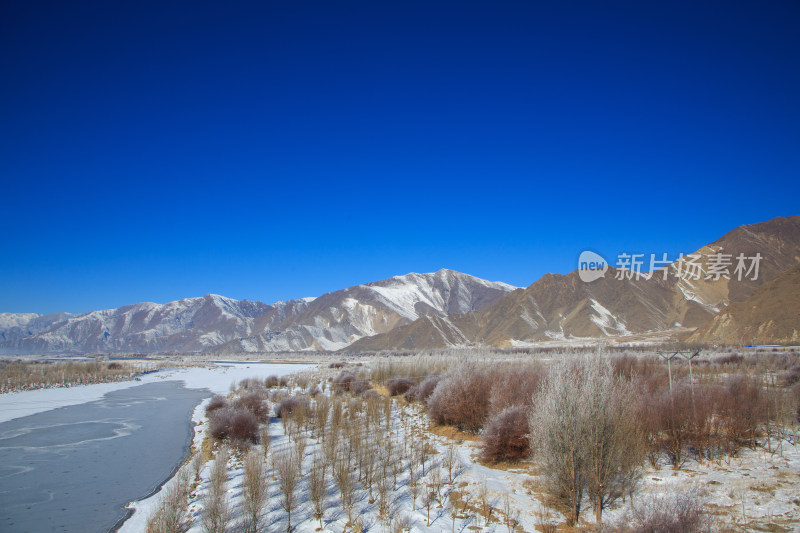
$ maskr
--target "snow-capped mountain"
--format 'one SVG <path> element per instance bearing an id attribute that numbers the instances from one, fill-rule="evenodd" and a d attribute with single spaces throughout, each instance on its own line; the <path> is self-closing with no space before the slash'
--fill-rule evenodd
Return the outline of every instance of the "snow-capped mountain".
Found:
<path id="1" fill-rule="evenodd" d="M 678 265 L 671 263 L 666 280 L 660 273 L 647 279 L 614 279 L 618 271 L 611 267 L 604 277 L 588 283 L 581 281 L 577 270 L 565 275 L 547 274 L 525 289 L 512 292 L 481 313 L 454 314 L 435 320 L 424 318 L 386 333 L 362 339 L 348 347 L 354 351 L 368 351 L 398 348 L 413 349 L 432 349 L 469 345 L 514 346 L 549 340 L 572 340 L 616 337 L 691 329 L 704 325 L 729 304 L 744 301 L 761 286 L 800 262 L 800 216 L 776 218 L 762 223 L 740 226 L 693 253 L 703 274 L 696 280 L 674 275 Z M 740 252 L 746 257 L 762 255 L 758 279 L 706 279 L 710 257 L 718 252 L 736 257 Z M 800 318 L 791 315 L 790 321 L 800 331 Z"/>
<path id="2" fill-rule="evenodd" d="M 207 347 L 225 342 L 233 338 L 250 334 L 256 317 L 272 308 L 262 303 L 245 300 L 239 301 L 216 295 L 208 295 L 203 297 L 184 299 L 164 304 L 141 303 L 108 310 L 102 310 L 76 315 L 63 314 L 43 325 L 38 323 L 48 318 L 35 316 L 28 322 L 0 332 L 0 349 L 5 353 L 22 353 L 149 352 L 168 351 L 189 352 L 202 350 Z"/>
<path id="3" fill-rule="evenodd" d="M 438 272 L 421 274 L 413 273 L 355 286 L 323 295 L 311 302 L 305 311 L 287 315 L 284 321 L 273 320 L 269 314 L 262 318 L 263 330 L 247 338 L 238 339 L 216 348 L 221 351 L 240 352 L 296 350 L 339 350 L 364 337 L 387 332 L 398 326 L 410 323 L 422 316 L 445 316 L 483 310 L 516 288 L 505 283 L 489 281 L 443 268 Z"/>
<path id="4" fill-rule="evenodd" d="M 258 301 L 236 300 L 216 295 L 184 299 L 164 304 L 144 303 L 76 315 L 67 314 L 45 315 L 4 313 L 0 315 L 0 354 L 50 353 L 125 352 L 129 353 L 227 351 L 332 350 L 342 348 L 363 337 L 388 331 L 396 326 L 409 323 L 423 315 L 445 315 L 484 309 L 515 288 L 503 283 L 491 282 L 449 270 L 427 274 L 409 274 L 329 293 L 317 298 L 305 298 L 268 305 Z"/>

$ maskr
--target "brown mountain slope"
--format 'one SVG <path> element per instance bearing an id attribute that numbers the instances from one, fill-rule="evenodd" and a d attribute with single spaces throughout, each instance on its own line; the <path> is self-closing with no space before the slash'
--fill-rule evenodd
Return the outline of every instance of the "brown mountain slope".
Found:
<path id="1" fill-rule="evenodd" d="M 690 336 L 689 341 L 702 343 L 749 344 L 795 344 L 800 342 L 800 265 L 797 265 L 759 288 L 747 300 L 733 303 Z"/>
<path id="2" fill-rule="evenodd" d="M 577 270 L 565 275 L 547 274 L 527 288 L 513 291 L 482 312 L 444 317 L 440 323 L 418 321 L 385 334 L 362 339 L 347 348 L 352 351 L 404 348 L 431 349 L 446 346 L 472 344 L 499 346 L 552 339 L 597 338 L 669 330 L 674 327 L 693 328 L 706 323 L 729 303 L 745 300 L 759 287 L 800 261 L 800 216 L 776 218 L 766 222 L 738 227 L 692 254 L 702 269 L 701 279 L 689 279 L 677 276 L 678 264 L 669 265 L 666 280 L 661 270 L 649 279 L 615 279 L 618 270 L 610 267 L 605 277 L 589 283 L 581 281 Z M 705 279 L 710 256 L 717 253 L 730 254 L 734 260 L 730 269 L 731 279 Z M 748 257 L 761 254 L 758 278 L 745 276 L 739 281 L 733 273 L 736 256 L 741 253 Z M 454 341 L 457 336 L 465 337 L 463 342 Z M 443 332 L 457 331 L 458 335 Z"/>

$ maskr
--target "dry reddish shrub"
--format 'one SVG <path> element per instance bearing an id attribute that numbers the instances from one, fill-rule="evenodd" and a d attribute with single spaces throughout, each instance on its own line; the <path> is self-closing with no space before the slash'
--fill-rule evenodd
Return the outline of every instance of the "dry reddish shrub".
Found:
<path id="1" fill-rule="evenodd" d="M 253 378 L 245 378 L 239 382 L 239 388 L 245 390 L 256 388 L 261 388 L 262 385 L 259 379 Z"/>
<path id="2" fill-rule="evenodd" d="M 781 380 L 784 386 L 791 386 L 799 382 L 800 382 L 800 366 L 796 366 L 781 375 Z"/>
<path id="3" fill-rule="evenodd" d="M 245 409 L 249 411 L 256 417 L 259 422 L 265 422 L 269 420 L 269 405 L 261 392 L 254 391 L 237 398 L 234 402 L 234 407 Z"/>
<path id="4" fill-rule="evenodd" d="M 539 368 L 527 366 L 520 368 L 511 368 L 493 372 L 492 380 L 493 384 L 490 397 L 490 412 L 497 415 L 509 407 L 520 406 L 526 407 L 531 405 L 533 397 L 540 389 L 546 375 L 545 371 Z"/>
<path id="5" fill-rule="evenodd" d="M 228 402 L 226 398 L 220 395 L 214 395 L 207 406 L 205 411 L 207 416 L 214 411 L 228 406 Z"/>
<path id="6" fill-rule="evenodd" d="M 410 388 L 405 395 L 406 400 L 412 402 L 416 401 L 422 403 L 426 402 L 433 393 L 441 378 L 439 375 L 432 375 L 425 378 L 421 383 Z"/>
<path id="7" fill-rule="evenodd" d="M 279 418 L 285 418 L 293 416 L 301 411 L 306 412 L 310 412 L 310 404 L 307 398 L 300 396 L 290 396 L 280 401 L 276 408 L 276 416 Z"/>
<path id="8" fill-rule="evenodd" d="M 718 413 L 724 422 L 725 435 L 731 444 L 755 446 L 755 440 L 759 426 L 767 420 L 767 404 L 766 397 L 761 381 L 757 378 L 746 376 L 735 376 L 728 379 L 724 389 L 724 395 L 718 409 Z"/>
<path id="9" fill-rule="evenodd" d="M 231 406 L 219 409 L 213 412 L 210 418 L 210 432 L 213 437 L 219 440 L 228 439 L 237 443 L 253 443 L 257 442 L 259 425 L 258 421 L 254 415 L 246 409 Z"/>
<path id="10" fill-rule="evenodd" d="M 277 375 L 270 375 L 265 379 L 264 383 L 265 387 L 270 388 L 278 387 L 280 385 L 280 381 Z"/>
<path id="11" fill-rule="evenodd" d="M 483 426 L 488 414 L 492 381 L 490 372 L 485 368 L 469 365 L 465 365 L 448 372 L 438 384 L 428 401 L 428 412 L 434 422 L 440 425 L 454 425 L 462 430 L 477 433 Z"/>
<path id="12" fill-rule="evenodd" d="M 719 365 L 725 365 L 737 367 L 741 365 L 744 361 L 744 357 L 736 353 L 732 353 L 717 357 L 713 362 Z"/>
<path id="13" fill-rule="evenodd" d="M 351 372 L 347 371 L 343 371 L 332 381 L 338 391 L 348 391 L 354 394 L 360 394 L 372 388 L 368 381 L 365 381 Z"/>
<path id="14" fill-rule="evenodd" d="M 386 382 L 386 386 L 391 396 L 395 396 L 400 395 L 406 393 L 409 389 L 415 385 L 415 383 L 412 379 L 403 377 L 399 377 L 390 379 Z"/>
<path id="15" fill-rule="evenodd" d="M 483 445 L 481 456 L 484 461 L 496 462 L 509 460 L 514 461 L 526 458 L 530 455 L 529 426 L 526 407 L 518 406 L 513 406 L 505 409 L 488 422 L 483 437 Z"/>
<path id="16" fill-rule="evenodd" d="M 668 385 L 668 377 L 666 367 L 657 360 L 652 358 L 630 356 L 629 354 L 612 358 L 612 364 L 615 375 L 621 378 L 635 381 L 638 387 L 643 389 L 651 393 L 665 389 Z"/>
<path id="17" fill-rule="evenodd" d="M 694 422 L 692 418 L 692 408 L 691 393 L 688 387 L 676 386 L 672 394 L 667 391 L 653 398 L 654 411 L 658 419 L 658 436 L 662 435 L 661 444 L 671 463 L 676 467 L 680 467 L 685 460 L 685 449 L 693 432 Z"/>

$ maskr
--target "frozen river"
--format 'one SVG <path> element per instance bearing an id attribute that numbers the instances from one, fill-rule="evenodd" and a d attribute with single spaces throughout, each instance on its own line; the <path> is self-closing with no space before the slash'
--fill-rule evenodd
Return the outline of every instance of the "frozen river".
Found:
<path id="1" fill-rule="evenodd" d="M 125 504 L 153 492 L 185 457 L 192 440 L 191 414 L 197 405 L 214 392 L 226 391 L 231 382 L 244 375 L 287 374 L 306 365 L 253 365 L 247 369 L 235 364 L 234 371 L 206 370 L 209 376 L 199 376 L 201 369 L 192 369 L 186 377 L 177 372 L 174 379 L 166 378 L 113 390 L 92 401 L 60 407 L 0 423 L 0 531 L 7 532 L 107 532 L 126 516 Z"/>

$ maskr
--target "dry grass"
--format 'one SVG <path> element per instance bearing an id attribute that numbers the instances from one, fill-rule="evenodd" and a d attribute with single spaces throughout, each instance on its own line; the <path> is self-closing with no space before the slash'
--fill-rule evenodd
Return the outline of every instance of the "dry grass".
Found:
<path id="1" fill-rule="evenodd" d="M 389 397 L 391 396 L 387 387 L 383 385 L 373 385 L 373 390 L 378 394 L 381 396 L 385 397 Z"/>
<path id="2" fill-rule="evenodd" d="M 144 371 L 153 368 L 123 362 L 75 361 L 41 362 L 9 361 L 0 361 L 0 393 L 52 387 L 67 387 L 76 385 L 122 381 L 132 379 Z"/>
<path id="3" fill-rule="evenodd" d="M 438 436 L 447 438 L 454 441 L 460 441 L 479 442 L 482 438 L 478 435 L 459 430 L 457 427 L 448 425 L 432 425 L 427 429 L 431 433 Z"/>

